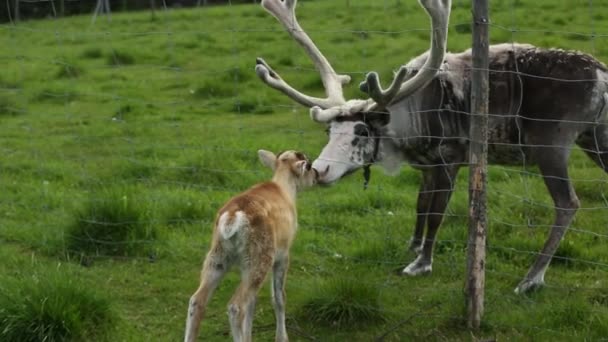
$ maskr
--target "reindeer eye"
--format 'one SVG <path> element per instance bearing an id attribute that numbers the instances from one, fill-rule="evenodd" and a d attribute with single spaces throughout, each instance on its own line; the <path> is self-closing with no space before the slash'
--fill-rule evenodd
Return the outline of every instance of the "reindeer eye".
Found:
<path id="1" fill-rule="evenodd" d="M 369 132 L 368 128 L 364 125 L 363 124 L 359 124 L 354 127 L 354 134 L 357 136 L 367 137 L 369 136 Z"/>

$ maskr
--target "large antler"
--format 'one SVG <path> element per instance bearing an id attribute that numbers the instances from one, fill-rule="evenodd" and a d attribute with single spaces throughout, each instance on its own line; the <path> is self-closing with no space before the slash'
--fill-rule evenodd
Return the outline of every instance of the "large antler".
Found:
<path id="1" fill-rule="evenodd" d="M 338 75 L 327 60 L 315 45 L 308 35 L 303 31 L 296 19 L 295 11 L 297 0 L 262 0 L 261 5 L 279 21 L 287 30 L 292 37 L 301 45 L 312 60 L 315 66 L 319 72 L 326 92 L 327 98 L 319 98 L 306 95 L 296 90 L 288 84 L 261 58 L 257 58 L 256 63 L 256 74 L 269 86 L 282 92 L 294 100 L 303 105 L 309 107 L 317 106 L 321 108 L 328 108 L 341 105 L 345 103 L 342 86 L 350 82 L 350 76 L 346 75 Z"/>
<path id="2" fill-rule="evenodd" d="M 416 75 L 404 83 L 403 82 L 407 74 L 407 70 L 405 66 L 401 66 L 395 76 L 391 85 L 385 90 L 381 88 L 378 74 L 375 71 L 368 74 L 365 81 L 360 84 L 360 89 L 368 94 L 378 105 L 374 107 L 384 107 L 397 102 L 409 96 L 417 90 L 425 85 L 436 76 L 443 62 L 446 50 L 447 36 L 449 17 L 451 9 L 451 0 L 418 0 L 431 19 L 431 29 L 432 33 L 430 50 L 426 61 Z"/>

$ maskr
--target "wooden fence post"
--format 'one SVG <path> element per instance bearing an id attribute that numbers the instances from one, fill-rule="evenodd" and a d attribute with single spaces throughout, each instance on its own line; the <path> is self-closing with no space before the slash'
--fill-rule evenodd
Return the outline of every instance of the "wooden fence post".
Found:
<path id="1" fill-rule="evenodd" d="M 465 288 L 467 307 L 467 319 L 469 327 L 475 329 L 479 328 L 484 309 L 486 227 L 487 227 L 486 201 L 487 167 L 488 104 L 489 92 L 489 64 L 488 60 L 489 48 L 489 29 L 488 0 L 472 0 L 473 6 L 473 64 L 471 97 L 470 140 L 469 209 L 469 229 L 466 282 Z"/>
<path id="2" fill-rule="evenodd" d="M 20 0 L 15 0 L 14 7 L 14 18 L 15 22 L 19 22 L 20 20 Z"/>

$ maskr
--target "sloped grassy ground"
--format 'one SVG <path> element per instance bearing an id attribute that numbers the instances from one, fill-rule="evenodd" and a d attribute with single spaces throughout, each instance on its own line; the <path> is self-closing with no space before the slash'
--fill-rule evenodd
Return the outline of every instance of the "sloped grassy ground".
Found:
<path id="1" fill-rule="evenodd" d="M 253 71 L 255 57 L 262 56 L 298 89 L 321 95 L 321 82 L 303 53 L 259 6 L 243 5 L 149 13 L 114 14 L 110 23 L 102 17 L 92 27 L 88 16 L 0 26 L 0 149 L 0 279 L 1 293 L 18 298 L 7 280 L 62 279 L 69 285 L 75 279 L 111 302 L 111 340 L 164 341 L 181 339 L 189 296 L 195 290 L 215 211 L 230 196 L 271 175 L 257 161 L 256 150 L 298 148 L 315 157 L 326 141 L 322 128 L 308 120 L 308 112 L 260 83 Z M 490 222 L 486 309 L 483 329 L 470 333 L 462 322 L 467 206 L 466 170 L 461 173 L 436 249 L 433 276 L 402 279 L 395 273 L 414 257 L 404 251 L 414 223 L 414 208 L 419 175 L 407 166 L 396 178 L 374 169 L 370 188 L 363 192 L 361 174 L 356 174 L 332 187 L 315 189 L 302 194 L 299 203 L 300 232 L 294 248 L 287 286 L 289 332 L 293 341 L 368 341 L 385 335 L 386 340 L 471 340 L 479 337 L 506 340 L 596 340 L 608 337 L 608 177 L 579 151 L 574 152 L 570 170 L 583 206 L 548 273 L 548 288 L 528 296 L 515 296 L 512 291 L 542 245 L 552 218 L 551 201 L 534 169 L 490 167 Z M 414 1 L 349 1 L 304 1 L 298 6 L 300 21 L 339 72 L 349 73 L 356 84 L 368 70 L 377 70 L 386 81 L 394 68 L 428 48 L 428 22 Z M 492 2 L 492 42 L 519 42 L 584 50 L 608 62 L 608 4 L 584 1 L 518 0 Z M 200 337 L 206 340 L 227 340 L 229 331 L 225 307 L 239 278 L 234 273 L 225 279 L 212 301 Z M 470 46 L 469 2 L 455 0 L 448 47 L 457 52 Z M 272 340 L 275 326 L 268 287 L 261 292 L 254 325 L 256 340 Z M 83 305 L 75 315 L 85 316 L 96 307 Z M 361 96 L 354 85 L 347 90 L 348 97 Z"/>

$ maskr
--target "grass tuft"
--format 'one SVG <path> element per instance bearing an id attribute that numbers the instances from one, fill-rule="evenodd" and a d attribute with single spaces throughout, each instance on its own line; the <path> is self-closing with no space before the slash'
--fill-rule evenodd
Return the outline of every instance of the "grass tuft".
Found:
<path id="1" fill-rule="evenodd" d="M 551 261 L 552 265 L 562 265 L 566 267 L 586 268 L 590 266 L 590 265 L 583 262 L 578 262 L 578 260 L 584 260 L 585 258 L 580 249 L 574 243 L 571 238 L 561 242 Z"/>
<path id="2" fill-rule="evenodd" d="M 108 56 L 107 61 L 108 65 L 114 66 L 131 65 L 135 64 L 135 57 L 128 53 L 123 51 L 117 51 L 115 50 Z"/>
<path id="3" fill-rule="evenodd" d="M 46 88 L 42 90 L 35 96 L 34 101 L 39 102 L 45 102 L 55 104 L 63 104 L 72 102 L 78 99 L 79 95 L 76 91 L 66 88 L 51 87 L 53 88 Z"/>
<path id="4" fill-rule="evenodd" d="M 80 76 L 84 73 L 84 69 L 81 67 L 75 64 L 69 63 L 64 63 L 60 64 L 59 68 L 56 74 L 56 78 L 61 79 L 65 79 L 76 78 Z"/>
<path id="5" fill-rule="evenodd" d="M 238 99 L 232 104 L 231 112 L 239 114 L 243 113 L 254 114 L 270 114 L 274 112 L 273 107 L 263 103 L 256 99 L 250 99 L 244 98 L 246 99 Z"/>
<path id="6" fill-rule="evenodd" d="M 201 221 L 206 220 L 213 221 L 215 212 L 222 204 L 210 201 L 207 197 L 197 192 L 181 191 L 166 193 L 166 198 L 164 201 L 164 220 L 166 225 L 171 226 L 177 226 L 186 224 L 200 224 Z"/>
<path id="7" fill-rule="evenodd" d="M 150 245 L 158 237 L 155 228 L 145 222 L 145 210 L 133 195 L 132 191 L 125 189 L 112 189 L 95 193 L 94 197 L 90 198 L 83 208 L 76 212 L 72 225 L 67 230 L 66 245 L 70 255 L 79 255 L 84 257 L 101 255 L 106 256 L 122 256 L 143 255 L 150 252 Z"/>
<path id="8" fill-rule="evenodd" d="M 200 99 L 223 98 L 232 97 L 235 93 L 234 84 L 229 82 L 220 82 L 216 80 L 208 80 L 194 90 L 193 96 Z"/>
<path id="9" fill-rule="evenodd" d="M 103 51 L 99 48 L 95 47 L 91 47 L 86 49 L 81 53 L 81 57 L 83 58 L 90 59 L 97 59 L 103 57 Z"/>
<path id="10" fill-rule="evenodd" d="M 406 256 L 406 247 L 408 244 L 397 240 L 397 239 L 392 238 L 381 241 L 376 240 L 372 241 L 365 241 L 365 243 L 361 243 L 362 246 L 353 253 L 353 258 L 355 262 L 359 262 L 381 264 L 387 261 L 392 261 L 403 260 Z"/>
<path id="11" fill-rule="evenodd" d="M 113 118 L 117 120 L 124 120 L 126 115 L 133 112 L 134 111 L 134 107 L 133 106 L 129 104 L 126 104 L 121 106 L 116 110 L 114 115 Z"/>
<path id="12" fill-rule="evenodd" d="M 556 326 L 567 327 L 581 330 L 582 331 L 586 329 L 590 323 L 592 323 L 591 307 L 588 302 L 576 300 L 570 300 L 563 303 L 556 304 L 549 308 L 544 320 L 552 326 Z"/>
<path id="13" fill-rule="evenodd" d="M 36 274 L 19 279 L 11 278 L 2 279 L 0 289 L 0 340 L 8 342 L 61 341 L 108 340 L 114 329 L 117 318 L 109 300 L 96 291 L 73 276 L 49 272 L 45 274 Z"/>
<path id="14" fill-rule="evenodd" d="M 7 96 L 3 95 L 5 94 L 0 94 L 0 117 L 3 116 L 15 116 L 21 113 L 22 111 L 18 106 L 12 99 Z"/>
<path id="15" fill-rule="evenodd" d="M 371 324 L 385 321 L 379 298 L 379 292 L 374 286 L 351 279 L 339 278 L 325 280 L 315 289 L 311 293 L 309 298 L 301 309 L 301 314 L 306 320 L 325 325 L 328 325 L 340 328 L 351 328 L 363 324 Z"/>
<path id="16" fill-rule="evenodd" d="M 252 74 L 249 69 L 250 68 L 242 67 L 235 67 L 230 69 L 229 69 L 223 77 L 223 80 L 227 83 L 233 82 L 234 83 L 240 84 L 252 78 Z"/>
<path id="17" fill-rule="evenodd" d="M 455 31 L 460 34 L 468 34 L 472 33 L 472 27 L 470 23 L 460 23 L 455 25 Z"/>

